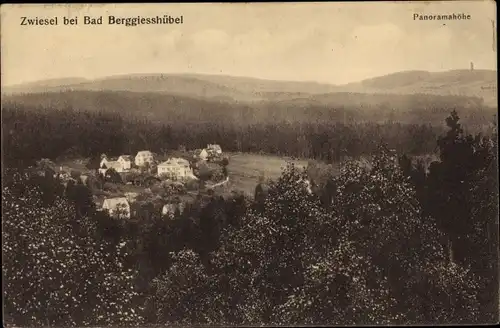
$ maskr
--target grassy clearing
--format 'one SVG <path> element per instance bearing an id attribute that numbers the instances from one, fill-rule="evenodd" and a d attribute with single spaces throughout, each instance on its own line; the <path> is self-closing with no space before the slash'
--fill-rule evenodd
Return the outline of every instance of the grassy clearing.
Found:
<path id="1" fill-rule="evenodd" d="M 294 160 L 287 158 L 277 156 L 242 153 L 231 153 L 228 166 L 231 188 L 242 191 L 247 194 L 253 196 L 255 188 L 259 181 L 259 179 L 262 175 L 266 179 L 277 179 L 280 175 L 287 162 L 292 162 L 300 166 L 307 167 L 308 161 L 306 160 Z"/>

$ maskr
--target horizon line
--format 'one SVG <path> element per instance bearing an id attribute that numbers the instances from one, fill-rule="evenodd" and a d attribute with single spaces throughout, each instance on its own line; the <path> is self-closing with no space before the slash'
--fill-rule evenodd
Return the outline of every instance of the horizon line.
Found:
<path id="1" fill-rule="evenodd" d="M 29 84 L 52 81 L 71 79 L 79 79 L 85 81 L 74 83 L 76 84 L 109 79 L 113 78 L 131 76 L 159 76 L 163 75 L 168 76 L 213 76 L 235 78 L 241 78 L 274 82 L 308 83 L 332 86 L 336 87 L 341 86 L 358 83 L 372 79 L 388 76 L 400 73 L 418 72 L 425 73 L 440 73 L 456 71 L 471 71 L 470 68 L 464 68 L 460 69 L 452 69 L 438 70 L 434 71 L 413 69 L 406 70 L 394 71 L 381 75 L 370 76 L 363 79 L 340 84 L 336 84 L 329 82 L 324 82 L 316 80 L 290 80 L 282 79 L 264 78 L 252 76 L 236 75 L 212 73 L 175 72 L 167 72 L 151 73 L 141 72 L 119 73 L 116 74 L 99 76 L 91 78 L 79 76 L 68 76 L 33 80 L 20 83 L 10 84 L 2 84 L 2 87 L 20 87 Z M 494 69 L 488 69 L 474 68 L 474 71 L 487 71 L 498 72 Z"/>

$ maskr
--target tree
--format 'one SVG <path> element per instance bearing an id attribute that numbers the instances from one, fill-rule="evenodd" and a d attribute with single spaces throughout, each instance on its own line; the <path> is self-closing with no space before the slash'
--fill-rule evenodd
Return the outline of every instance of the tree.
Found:
<path id="1" fill-rule="evenodd" d="M 497 136 L 495 131 L 492 139 L 483 137 L 479 134 L 475 136 L 465 134 L 459 122 L 460 118 L 455 110 L 450 115 L 446 120 L 449 130 L 446 134 L 438 139 L 440 161 L 432 165 L 424 187 L 427 197 L 424 201 L 428 211 L 445 234 L 447 241 L 446 245 L 450 262 L 455 262 L 464 266 L 470 265 L 473 272 L 481 277 L 483 281 L 483 289 L 490 291 L 483 293 L 482 305 L 484 321 L 493 320 L 498 314 L 498 288 L 494 287 L 498 282 L 496 259 L 498 258 L 498 179 Z"/>
<path id="2" fill-rule="evenodd" d="M 56 169 L 56 164 L 49 159 L 45 158 L 43 158 L 36 163 L 39 170 L 45 173 L 45 176 L 50 175 L 54 176 Z"/>
<path id="3" fill-rule="evenodd" d="M 478 293 L 481 287 L 474 274 L 457 264 L 449 264 L 440 242 L 441 234 L 432 220 L 422 215 L 412 187 L 400 169 L 395 154 L 383 151 L 367 163 L 351 162 L 344 166 L 334 184 L 336 191 L 332 195 L 333 206 L 324 208 L 318 196 L 308 193 L 305 172 L 290 164 L 277 181 L 270 183 L 268 196 L 259 210 L 248 209 L 236 225 L 226 225 L 220 232 L 220 246 L 216 248 L 205 266 L 195 264 L 197 277 L 203 276 L 202 283 L 182 282 L 198 287 L 188 288 L 178 283 L 169 272 L 161 281 L 169 288 L 166 293 L 178 295 L 175 299 L 162 303 L 162 308 L 169 313 L 167 321 L 188 323 L 263 324 L 375 324 L 431 322 L 476 322 L 479 317 Z M 211 304 L 211 308 L 203 312 L 206 316 L 182 322 L 184 312 L 176 312 L 179 295 L 194 298 L 193 292 L 198 299 Z"/>
<path id="4" fill-rule="evenodd" d="M 227 157 L 223 157 L 221 161 L 222 171 L 224 178 L 227 178 L 229 173 L 228 172 L 229 158 Z"/>
<path id="5" fill-rule="evenodd" d="M 191 250 L 183 250 L 179 252 L 170 254 L 175 262 L 167 271 L 166 273 L 154 279 L 151 284 L 152 292 L 147 300 L 148 308 L 152 309 L 153 322 L 177 325 L 188 325 L 193 323 L 204 324 L 220 324 L 224 322 L 214 307 L 213 300 L 213 296 L 217 286 L 210 281 L 210 277 L 206 272 L 198 256 Z"/>
<path id="6" fill-rule="evenodd" d="M 381 154 L 374 157 L 369 165 L 352 162 L 342 168 L 341 174 L 336 180 L 337 190 L 334 205 L 343 218 L 342 234 L 348 234 L 350 240 L 356 240 L 360 254 L 367 254 L 374 264 L 381 269 L 391 288 L 390 294 L 396 301 L 397 306 L 393 308 L 394 318 L 399 318 L 408 322 L 473 322 L 478 320 L 478 300 L 479 282 L 475 276 L 464 267 L 448 264 L 446 254 L 441 243 L 443 236 L 433 220 L 423 215 L 416 197 L 416 193 L 408 178 L 401 169 L 394 153 L 382 150 Z M 442 299 L 442 293 L 452 294 L 457 303 L 450 303 L 448 299 Z M 438 283 L 444 277 L 450 277 L 445 286 Z M 417 294 L 416 290 L 425 291 Z"/>
<path id="7" fill-rule="evenodd" d="M 269 187 L 268 185 L 263 182 L 260 183 L 255 187 L 254 198 L 255 204 L 257 205 L 261 208 L 263 208 L 266 199 L 268 195 Z"/>
<path id="8" fill-rule="evenodd" d="M 224 168 L 220 169 L 222 170 L 214 170 L 212 171 L 211 180 L 215 182 L 220 182 L 227 178 L 227 172 L 224 172 Z"/>
<path id="9" fill-rule="evenodd" d="M 115 170 L 116 169 L 111 168 L 107 169 L 104 177 L 106 182 L 116 183 L 116 184 L 120 183 L 124 183 L 123 182 L 121 175 Z"/>
<path id="10" fill-rule="evenodd" d="M 86 165 L 86 168 L 92 171 L 93 171 L 97 172 L 100 167 L 101 158 L 100 160 L 100 158 L 96 156 L 92 156 L 88 161 Z M 102 158 L 102 155 L 101 156 Z"/>
<path id="11" fill-rule="evenodd" d="M 149 162 L 145 162 L 140 168 L 141 172 L 144 173 L 150 173 L 151 169 L 151 164 Z"/>
<path id="12" fill-rule="evenodd" d="M 198 178 L 203 182 L 205 182 L 211 179 L 212 177 L 213 171 L 207 164 L 203 163 L 199 165 L 198 172 Z"/>
<path id="13" fill-rule="evenodd" d="M 3 250 L 4 262 L 2 266 L 5 292 L 5 311 L 17 325 L 77 325 L 122 324 L 141 321 L 141 307 L 137 303 L 139 295 L 134 291 L 133 281 L 135 273 L 121 269 L 125 255 L 119 248 L 110 253 L 104 251 L 108 247 L 100 240 L 95 240 L 96 226 L 92 219 L 84 216 L 78 223 L 73 220 L 74 206 L 60 197 L 49 207 L 41 207 L 40 192 L 34 187 L 24 188 L 25 180 L 22 173 L 16 173 L 12 183 L 3 187 L 2 199 L 3 221 Z"/>

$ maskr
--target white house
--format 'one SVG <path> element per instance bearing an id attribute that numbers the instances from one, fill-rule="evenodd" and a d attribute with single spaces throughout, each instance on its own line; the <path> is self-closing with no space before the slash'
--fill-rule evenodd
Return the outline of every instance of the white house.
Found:
<path id="1" fill-rule="evenodd" d="M 106 164 L 107 164 L 109 160 L 107 156 L 103 154 L 101 157 L 101 161 L 99 165 L 99 167 L 101 167 Z"/>
<path id="2" fill-rule="evenodd" d="M 207 154 L 207 160 L 214 160 L 218 158 L 221 158 L 222 154 L 222 150 L 220 146 L 221 145 L 213 144 L 208 144 L 206 149 L 205 150 Z"/>
<path id="3" fill-rule="evenodd" d="M 116 160 L 112 160 L 104 155 L 102 159 L 101 158 L 100 166 L 98 172 L 104 175 L 106 173 L 107 169 L 113 168 L 115 170 L 120 173 L 129 171 L 131 168 L 131 156 L 127 155 L 122 155 Z"/>
<path id="4" fill-rule="evenodd" d="M 206 149 L 199 149 L 195 151 L 195 158 L 205 161 L 207 161 L 209 155 Z"/>
<path id="5" fill-rule="evenodd" d="M 124 171 L 127 171 L 131 169 L 132 160 L 132 156 L 128 155 L 121 155 L 118 159 L 117 161 L 121 164 Z"/>
<path id="6" fill-rule="evenodd" d="M 216 155 L 220 155 L 222 154 L 222 150 L 220 146 L 221 145 L 215 144 L 208 144 L 207 147 L 208 152 L 212 152 L 216 154 Z"/>
<path id="7" fill-rule="evenodd" d="M 103 204 L 102 209 L 107 211 L 108 212 L 110 216 L 116 216 L 121 217 L 130 218 L 130 214 L 131 212 L 129 203 L 125 197 L 119 197 L 117 198 L 111 198 L 105 199 Z"/>
<path id="8" fill-rule="evenodd" d="M 121 172 L 125 172 L 121 163 L 117 161 L 105 161 L 107 162 L 103 163 L 102 164 L 98 171 L 102 174 L 104 175 L 105 174 L 107 170 L 112 168 L 116 171 L 120 173 Z"/>
<path id="9" fill-rule="evenodd" d="M 136 156 L 135 159 L 135 165 L 139 166 L 143 166 L 147 163 L 152 164 L 154 161 L 154 157 L 152 153 L 152 152 L 146 150 L 144 151 L 139 151 Z"/>
<path id="10" fill-rule="evenodd" d="M 157 170 L 158 168 L 158 176 L 166 175 L 173 179 L 183 179 L 187 177 L 191 177 L 195 175 L 194 174 L 189 162 L 185 159 L 181 158 L 171 158 L 166 161 L 158 165 Z"/>
<path id="11" fill-rule="evenodd" d="M 165 204 L 162 209 L 162 215 L 172 217 L 174 216 L 177 208 L 176 204 Z"/>
<path id="12" fill-rule="evenodd" d="M 171 217 L 172 219 L 178 210 L 181 215 L 184 210 L 185 205 L 181 202 L 177 203 L 169 203 L 164 205 L 162 209 L 162 215 Z"/>

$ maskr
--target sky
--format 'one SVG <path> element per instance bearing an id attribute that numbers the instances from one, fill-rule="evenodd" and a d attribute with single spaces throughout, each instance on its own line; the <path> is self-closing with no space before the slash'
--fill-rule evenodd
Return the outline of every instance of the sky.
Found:
<path id="1" fill-rule="evenodd" d="M 495 1 L 473 1 L 427 2 L 422 1 L 408 2 L 287 3 L 177 4 L 1 5 L 1 79 L 3 86 L 39 80 L 69 77 L 95 78 L 134 73 L 187 73 L 218 74 L 279 80 L 312 81 L 335 84 L 342 84 L 399 71 L 412 70 L 440 71 L 454 69 L 468 69 L 471 61 L 477 69 L 496 69 L 496 14 Z M 183 16 L 183 25 L 147 25 L 132 27 L 107 25 L 107 16 L 126 17 L 151 17 L 164 15 Z M 414 14 L 454 14 L 470 14 L 471 20 L 449 21 L 414 21 Z M 59 17 L 59 26 L 20 26 L 22 16 L 31 17 Z M 84 14 L 96 17 L 103 16 L 104 25 L 91 26 L 82 24 Z M 62 16 L 78 17 L 80 23 L 75 26 L 62 25 Z"/>

